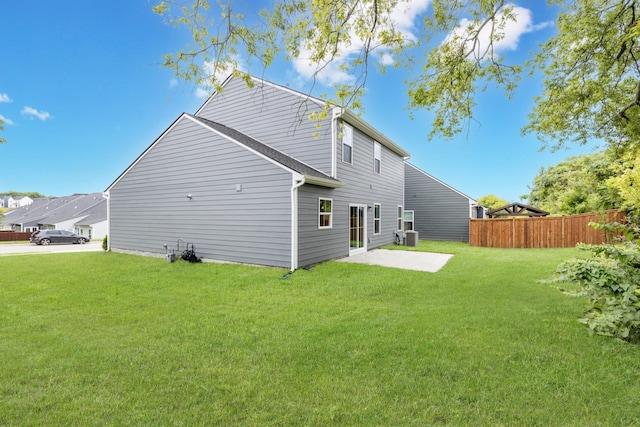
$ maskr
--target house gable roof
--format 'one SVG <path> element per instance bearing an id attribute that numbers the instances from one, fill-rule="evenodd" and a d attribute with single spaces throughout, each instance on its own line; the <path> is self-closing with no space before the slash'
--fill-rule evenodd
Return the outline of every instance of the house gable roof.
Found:
<path id="1" fill-rule="evenodd" d="M 75 218 L 79 218 L 88 215 L 87 211 L 93 207 L 98 205 L 104 200 L 101 193 L 93 193 L 89 194 L 75 194 L 70 196 L 66 196 L 53 198 L 36 198 L 30 205 L 14 209 L 6 213 L 3 222 L 6 224 L 20 224 L 24 226 L 34 226 L 40 224 L 55 224 Z"/>
<path id="2" fill-rule="evenodd" d="M 320 99 L 304 93 L 297 91 L 285 86 L 279 85 L 261 78 L 250 75 L 249 77 L 253 83 L 253 85 L 264 85 L 286 91 L 299 97 L 302 99 L 309 100 L 320 106 L 325 106 L 326 102 Z M 199 109 L 194 113 L 197 117 L 207 106 L 217 94 L 219 92 L 213 92 L 207 99 Z M 238 78 L 230 74 L 221 85 L 223 90 L 232 80 Z"/>
<path id="3" fill-rule="evenodd" d="M 101 197 L 101 200 L 96 204 L 84 210 L 80 215 L 87 215 L 82 217 L 75 225 L 91 225 L 99 223 L 107 220 L 107 205 L 106 207 L 107 200 Z"/>
<path id="4" fill-rule="evenodd" d="M 347 108 L 336 106 L 333 110 L 334 117 L 339 117 L 373 139 L 400 156 L 406 159 L 410 157 L 409 153 L 380 132 L 355 113 Z M 302 100 L 307 100 L 313 102 L 321 107 L 325 107 L 328 103 L 323 100 L 302 92 L 253 76 L 249 76 L 254 85 L 266 85 L 289 93 L 297 96 Z M 217 93 L 213 93 L 196 112 L 197 117 L 215 97 Z M 230 75 L 221 85 L 223 89 L 229 82 L 237 77 Z"/>
<path id="5" fill-rule="evenodd" d="M 430 174 L 426 172 L 414 165 L 408 162 L 404 162 L 406 167 L 410 167 L 414 169 L 418 172 L 433 180 L 438 183 L 456 193 L 463 197 L 467 198 L 471 202 L 478 204 L 477 200 L 474 199 L 454 188 Z"/>
<path id="6" fill-rule="evenodd" d="M 134 162 L 113 181 L 105 191 L 107 192 L 115 186 L 161 139 L 184 118 L 188 119 L 222 136 L 227 139 L 240 145 L 292 172 L 304 176 L 306 183 L 324 186 L 331 188 L 336 188 L 344 185 L 342 182 L 283 153 L 244 134 L 236 130 L 212 121 L 186 113 L 184 113 L 173 122 L 171 126 L 164 131 Z"/>
<path id="7" fill-rule="evenodd" d="M 75 195 L 67 201 L 65 201 L 47 215 L 43 218 L 41 220 L 40 224 L 54 224 L 70 220 L 70 219 L 83 217 L 88 215 L 87 210 L 99 204 L 104 200 L 101 193 L 90 193 L 92 194 L 80 195 Z"/>
<path id="8" fill-rule="evenodd" d="M 308 165 L 250 137 L 234 129 L 221 124 L 201 117 L 185 114 L 189 118 L 204 125 L 210 129 L 246 147 L 253 151 L 262 155 L 294 172 L 303 175 L 308 183 L 334 188 L 342 186 L 341 182 L 318 170 Z"/>

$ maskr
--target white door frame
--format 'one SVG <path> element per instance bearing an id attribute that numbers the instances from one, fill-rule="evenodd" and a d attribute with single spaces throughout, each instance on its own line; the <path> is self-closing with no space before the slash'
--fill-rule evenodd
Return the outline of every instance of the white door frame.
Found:
<path id="1" fill-rule="evenodd" d="M 348 222 L 349 226 L 348 234 L 349 242 L 349 254 L 350 256 L 366 252 L 367 250 L 367 205 L 361 204 L 349 204 Z M 353 208 L 355 208 L 356 215 L 355 220 L 352 215 Z M 358 224 L 351 224 L 354 219 Z M 355 239 L 351 238 L 355 236 Z"/>

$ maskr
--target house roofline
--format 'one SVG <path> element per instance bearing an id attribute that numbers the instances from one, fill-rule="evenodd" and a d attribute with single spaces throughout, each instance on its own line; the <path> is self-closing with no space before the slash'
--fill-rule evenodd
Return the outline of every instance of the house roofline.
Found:
<path id="1" fill-rule="evenodd" d="M 407 161 L 405 161 L 405 164 L 413 168 L 417 171 L 427 176 L 442 185 L 462 196 L 476 203 L 476 204 L 480 204 L 479 203 L 476 199 L 472 198 L 446 183 L 437 178 L 421 169 Z"/>
<path id="2" fill-rule="evenodd" d="M 372 138 L 397 154 L 401 156 L 406 160 L 410 157 L 410 153 L 405 150 L 376 129 L 371 125 L 350 110 L 343 107 L 334 107 L 334 117 L 340 117 L 348 123 L 352 125 Z"/>
<path id="3" fill-rule="evenodd" d="M 254 83 L 269 86 L 283 90 L 297 96 L 311 101 L 321 106 L 325 106 L 326 102 L 313 96 L 278 84 L 270 81 L 263 78 L 257 77 L 247 73 L 249 77 Z M 200 113 L 218 93 L 222 93 L 226 85 L 235 77 L 232 73 L 221 83 L 222 91 L 214 91 L 205 101 L 199 109 L 193 114 L 197 117 Z"/>
<path id="4" fill-rule="evenodd" d="M 344 183 L 333 179 L 331 180 L 304 174 L 305 180 L 306 183 L 325 187 L 330 188 L 339 188 L 344 186 Z"/>
<path id="5" fill-rule="evenodd" d="M 299 171 L 294 169 L 290 166 L 283 163 L 277 159 L 270 156 L 266 153 L 259 151 L 243 142 L 236 139 L 232 136 L 225 133 L 212 126 L 219 125 L 226 129 L 224 125 L 213 123 L 209 124 L 207 119 L 200 118 L 189 114 L 185 114 L 187 118 L 201 125 L 207 129 L 251 152 L 292 174 L 298 181 L 304 177 L 306 182 L 327 187 L 334 188 L 342 187 L 345 184 L 328 176 L 324 177 L 320 176 L 312 175 L 303 171 Z M 316 169 L 279 151 L 270 146 L 241 133 L 234 129 L 232 130 L 252 140 L 257 144 L 280 154 L 293 161 L 310 169 Z M 314 170 L 320 174 L 326 175 L 320 171 Z"/>
<path id="6" fill-rule="evenodd" d="M 180 120 L 187 113 L 182 113 L 179 117 L 175 119 L 173 123 L 159 136 L 122 172 L 103 192 L 108 194 L 111 189 L 145 156 L 169 131 L 173 129 Z"/>
<path id="7" fill-rule="evenodd" d="M 410 153 L 405 150 L 350 110 L 344 107 L 335 106 L 333 110 L 334 112 L 334 117 L 341 117 L 346 121 L 375 140 L 406 159 L 410 158 Z M 310 100 L 323 108 L 328 105 L 327 101 L 315 97 L 293 89 L 269 81 L 249 74 L 250 79 L 256 83 L 273 87 L 282 90 L 306 100 Z M 216 95 L 219 92 L 213 92 L 207 99 L 194 115 L 198 117 L 200 113 Z M 229 75 L 221 85 L 222 89 L 233 79 L 234 75 Z"/>

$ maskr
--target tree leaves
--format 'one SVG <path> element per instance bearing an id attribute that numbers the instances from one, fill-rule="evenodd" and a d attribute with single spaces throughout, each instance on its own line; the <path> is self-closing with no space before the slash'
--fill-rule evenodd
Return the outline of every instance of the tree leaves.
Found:
<path id="1" fill-rule="evenodd" d="M 408 32 L 397 19 L 406 8 L 416 6 L 407 0 L 273 0 L 270 9 L 255 10 L 255 5 L 242 2 L 191 0 L 176 2 L 162 0 L 152 8 L 169 23 L 189 29 L 195 45 L 165 57 L 165 63 L 180 78 L 218 90 L 222 79 L 231 72 L 242 73 L 254 60 L 266 69 L 279 58 L 287 60 L 314 84 L 326 78 L 327 72 L 334 72 L 336 88 L 332 103 L 358 110 L 370 70 L 377 66 L 382 72 L 389 63 L 408 68 L 407 90 L 410 115 L 419 110 L 433 111 L 433 121 L 427 136 L 450 138 L 464 131 L 474 120 L 477 94 L 492 85 L 502 89 L 507 98 L 514 94 L 525 71 L 543 70 L 545 75 L 543 93 L 539 96 L 523 133 L 535 133 L 546 146 L 557 148 L 568 143 L 585 144 L 597 138 L 612 146 L 635 145 L 640 138 L 640 79 L 639 46 L 640 30 L 637 24 L 638 0 L 601 1 L 589 0 L 548 0 L 549 4 L 561 8 L 557 24 L 558 31 L 525 63 L 512 63 L 498 51 L 509 35 L 508 30 L 526 10 L 504 0 L 432 1 L 419 15 L 422 21 Z"/>

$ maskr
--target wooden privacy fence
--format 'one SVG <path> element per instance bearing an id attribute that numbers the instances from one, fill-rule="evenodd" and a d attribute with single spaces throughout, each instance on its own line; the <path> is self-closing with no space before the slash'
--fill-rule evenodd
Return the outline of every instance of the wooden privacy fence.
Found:
<path id="1" fill-rule="evenodd" d="M 489 219 L 470 219 L 470 246 L 502 248 L 553 248 L 574 247 L 577 243 L 598 244 L 609 242 L 610 238 L 605 231 L 596 229 L 588 225 L 590 222 L 603 223 L 624 222 L 626 217 L 625 212 L 618 210 L 609 210 L 609 211 L 557 217 Z"/>
<path id="2" fill-rule="evenodd" d="M 28 241 L 32 233 L 30 232 L 23 232 L 5 231 L 1 231 L 0 229 L 0 241 Z"/>

